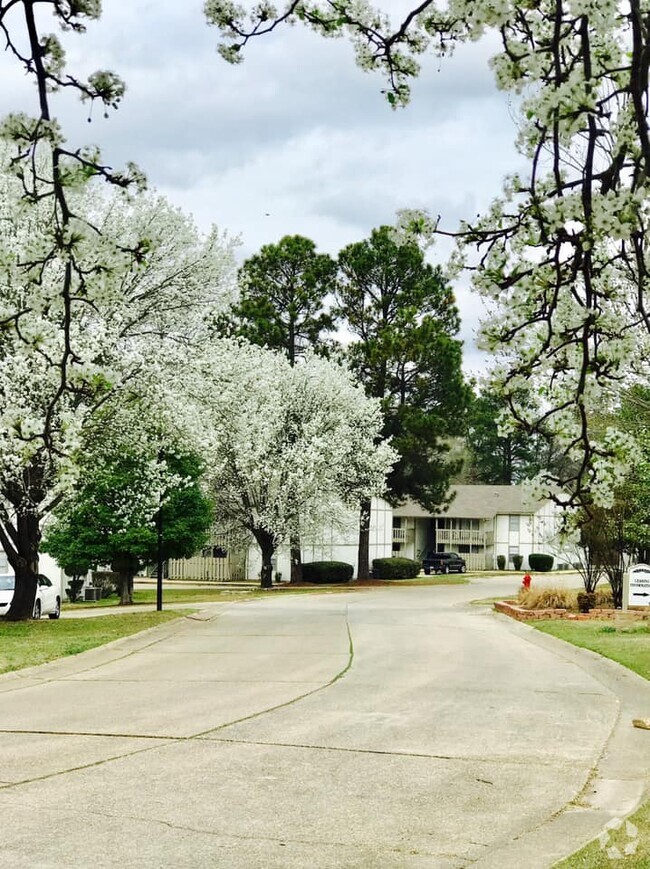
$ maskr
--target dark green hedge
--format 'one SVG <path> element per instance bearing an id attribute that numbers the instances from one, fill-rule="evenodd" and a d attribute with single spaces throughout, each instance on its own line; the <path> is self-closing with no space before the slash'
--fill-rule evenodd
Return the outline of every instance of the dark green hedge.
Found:
<path id="1" fill-rule="evenodd" d="M 317 561 L 317 562 L 302 563 L 302 571 L 303 581 L 316 584 L 339 583 L 343 583 L 348 582 L 352 578 L 354 570 L 353 566 L 344 562 L 332 561 Z"/>
<path id="2" fill-rule="evenodd" d="M 530 569 L 535 571 L 544 572 L 550 571 L 552 568 L 554 559 L 552 555 L 540 553 L 531 553 L 528 557 L 528 561 Z"/>
<path id="3" fill-rule="evenodd" d="M 403 557 L 393 557 L 389 558 L 384 558 L 374 559 L 372 563 L 372 570 L 373 578 L 382 579 L 405 579 L 417 577 L 421 568 L 421 562 Z"/>

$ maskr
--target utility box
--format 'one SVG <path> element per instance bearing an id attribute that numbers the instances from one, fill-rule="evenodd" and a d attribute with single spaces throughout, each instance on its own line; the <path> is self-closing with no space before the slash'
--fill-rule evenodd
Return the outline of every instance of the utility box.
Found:
<path id="1" fill-rule="evenodd" d="M 84 590 L 84 601 L 99 601 L 101 598 L 101 589 L 93 587 L 86 587 Z"/>

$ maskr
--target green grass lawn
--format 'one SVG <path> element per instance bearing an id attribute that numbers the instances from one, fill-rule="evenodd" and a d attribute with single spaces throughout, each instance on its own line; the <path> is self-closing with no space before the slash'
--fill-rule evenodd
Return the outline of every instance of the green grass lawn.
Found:
<path id="1" fill-rule="evenodd" d="M 181 588 L 163 589 L 163 604 L 226 601 L 231 601 L 250 597 L 255 592 L 230 591 L 218 588 L 190 588 L 185 589 Z M 119 605 L 119 599 L 117 594 L 99 601 L 93 602 L 80 601 L 74 604 L 65 601 L 62 606 L 66 611 L 71 612 L 78 608 L 110 607 Z M 156 587 L 151 588 L 133 590 L 133 604 L 156 604 Z"/>
<path id="2" fill-rule="evenodd" d="M 37 621 L 11 622 L 0 620 L 0 673 L 11 671 L 48 662 L 61 657 L 76 654 L 125 636 L 133 634 L 179 617 L 182 613 L 171 611 L 123 614 L 82 619 L 42 620 Z"/>
<path id="3" fill-rule="evenodd" d="M 622 664 L 645 678 L 650 680 L 650 625 L 646 621 L 617 626 L 608 621 L 571 622 L 563 620 L 549 620 L 531 623 L 533 627 L 580 647 L 589 649 Z M 631 841 L 625 824 L 618 830 L 612 830 L 605 848 L 601 847 L 600 841 L 593 842 L 570 857 L 556 864 L 556 869 L 610 869 L 615 865 L 634 867 L 650 867 L 650 802 L 646 802 L 637 812 L 628 819 L 638 830 L 637 848 L 634 854 L 626 855 L 624 849 Z M 622 857 L 613 859 L 607 852 L 607 848 L 617 848 Z"/>
<path id="4" fill-rule="evenodd" d="M 597 839 L 570 857 L 555 864 L 554 869 L 611 869 L 615 866 L 627 867 L 637 869 L 641 867 L 650 867 L 650 802 L 646 802 L 639 810 L 627 819 L 636 829 L 636 836 L 634 829 L 628 829 L 625 823 L 617 830 L 609 830 L 609 838 L 603 848 Z M 635 853 L 626 855 L 624 848 L 633 843 L 637 843 Z M 606 851 L 610 848 L 617 848 L 621 856 L 612 858 Z"/>
<path id="5" fill-rule="evenodd" d="M 578 646 L 589 649 L 622 664 L 645 678 L 650 680 L 650 624 L 646 622 L 635 622 L 623 625 L 615 626 L 609 621 L 595 621 L 575 622 L 564 620 L 546 620 L 532 623 L 535 628 Z"/>
<path id="6" fill-rule="evenodd" d="M 401 580 L 373 580 L 363 581 L 353 584 L 358 587 L 378 585 L 385 586 L 395 585 L 400 586 L 431 586 L 468 584 L 469 582 L 465 575 L 455 574 L 448 574 L 444 575 L 438 575 L 420 576 L 413 578 Z"/>
<path id="7" fill-rule="evenodd" d="M 432 586 L 466 584 L 468 580 L 464 576 L 454 575 L 420 577 L 408 580 L 372 580 L 367 583 L 336 584 L 330 585 L 305 585 L 292 587 L 288 585 L 274 585 L 272 590 L 281 593 L 303 594 L 308 593 L 325 593 L 353 591 L 369 586 L 389 586 L 395 584 L 400 585 Z M 211 587 L 189 588 L 163 589 L 163 604 L 214 602 L 222 601 L 229 602 L 265 594 L 258 588 L 252 591 L 230 590 L 226 588 Z M 62 606 L 68 613 L 80 608 L 118 607 L 120 598 L 114 595 L 99 601 L 93 602 L 80 601 L 74 604 L 65 601 Z M 144 589 L 136 589 L 133 593 L 133 602 L 135 604 L 156 604 L 156 587 Z"/>

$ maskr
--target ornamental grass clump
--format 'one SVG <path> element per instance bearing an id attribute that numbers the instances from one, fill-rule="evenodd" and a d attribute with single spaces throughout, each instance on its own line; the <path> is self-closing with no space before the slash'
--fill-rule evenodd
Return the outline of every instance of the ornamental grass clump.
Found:
<path id="1" fill-rule="evenodd" d="M 598 587 L 595 591 L 595 607 L 600 608 L 614 608 L 613 594 L 610 587 Z"/>
<path id="2" fill-rule="evenodd" d="M 577 605 L 576 596 L 576 592 L 569 589 L 548 587 L 546 588 L 521 588 L 518 593 L 517 604 L 527 609 L 576 609 Z"/>

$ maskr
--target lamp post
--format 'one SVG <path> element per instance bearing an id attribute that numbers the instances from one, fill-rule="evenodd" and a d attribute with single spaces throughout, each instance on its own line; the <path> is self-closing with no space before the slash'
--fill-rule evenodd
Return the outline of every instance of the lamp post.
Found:
<path id="1" fill-rule="evenodd" d="M 157 580 L 156 611 L 162 611 L 163 607 L 163 580 L 164 558 L 163 521 L 163 495 L 161 490 L 159 496 L 159 508 L 156 521 L 157 539 Z M 158 460 L 160 464 L 163 462 L 164 456 L 163 448 L 160 448 L 158 456 Z"/>
<path id="2" fill-rule="evenodd" d="M 162 505 L 160 505 L 157 517 L 156 528 L 157 526 L 157 588 L 156 607 L 157 611 L 162 611 L 163 607 L 163 572 L 164 564 L 163 541 L 163 528 Z"/>

